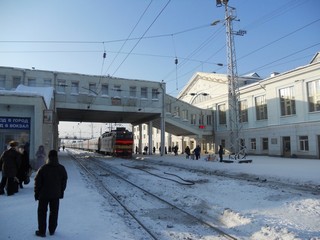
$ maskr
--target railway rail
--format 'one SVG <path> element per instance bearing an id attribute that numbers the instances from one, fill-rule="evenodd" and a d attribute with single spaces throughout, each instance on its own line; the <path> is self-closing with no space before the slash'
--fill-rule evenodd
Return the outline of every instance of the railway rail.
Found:
<path id="1" fill-rule="evenodd" d="M 121 171 L 90 156 L 90 160 L 71 155 L 81 168 L 99 184 L 101 189 L 112 197 L 132 218 L 149 237 L 145 239 L 204 239 L 201 233 L 205 232 L 207 236 L 218 239 L 229 239 L 233 240 L 238 239 L 222 230 L 217 226 L 212 223 L 202 219 L 161 197 L 131 181 L 121 173 Z M 195 183 L 184 179 L 174 180 L 176 176 L 169 174 L 168 180 L 172 180 L 185 185 L 191 185 Z M 178 235 L 177 232 L 184 232 L 184 236 Z M 159 229 L 167 229 L 164 231 L 159 231 Z M 152 215 L 153 211 L 157 213 Z M 139 204 L 135 203 L 139 200 Z M 198 230 L 202 227 L 202 231 Z M 170 231 L 172 229 L 175 231 Z"/>

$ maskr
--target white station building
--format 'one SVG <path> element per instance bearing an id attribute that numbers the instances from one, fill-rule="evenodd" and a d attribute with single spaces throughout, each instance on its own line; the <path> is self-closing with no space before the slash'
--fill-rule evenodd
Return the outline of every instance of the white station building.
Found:
<path id="1" fill-rule="evenodd" d="M 283 73 L 272 73 L 268 79 L 262 79 L 255 73 L 239 78 L 240 91 L 239 112 L 241 123 L 240 137 L 242 143 L 246 148 L 248 154 L 290 157 L 311 158 L 320 159 L 320 53 L 317 53 L 309 64 Z M 223 74 L 197 72 L 190 80 L 177 97 L 181 100 L 203 109 L 212 109 L 213 132 L 211 137 L 199 139 L 195 136 L 175 136 L 166 132 L 166 141 L 169 146 L 178 146 L 180 154 L 184 152 L 185 147 L 189 146 L 192 151 L 197 145 L 201 145 L 202 153 L 217 153 L 219 144 L 223 145 L 228 154 L 230 133 L 228 119 L 228 95 L 227 76 Z M 136 135 L 136 141 L 142 137 L 144 146 L 148 143 L 148 129 L 145 125 L 141 136 Z M 153 144 L 156 148 L 157 154 L 160 141 L 157 129 L 153 129 Z M 187 109 L 174 109 L 170 112 L 177 115 L 182 114 Z"/>

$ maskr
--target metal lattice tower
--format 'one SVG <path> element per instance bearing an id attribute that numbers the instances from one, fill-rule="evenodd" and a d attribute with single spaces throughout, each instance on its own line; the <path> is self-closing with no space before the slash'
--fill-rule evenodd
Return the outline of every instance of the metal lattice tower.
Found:
<path id="1" fill-rule="evenodd" d="M 228 72 L 228 123 L 229 121 L 228 128 L 230 132 L 229 136 L 230 148 L 230 153 L 237 153 L 240 151 L 241 145 L 240 130 L 241 132 L 241 121 L 239 111 L 239 102 L 240 96 L 238 79 L 236 58 L 236 54 L 234 40 L 234 35 L 239 35 L 243 36 L 247 31 L 241 30 L 234 32 L 233 30 L 232 21 L 236 19 L 235 13 L 235 8 L 228 6 L 228 0 L 216 0 L 217 6 L 222 6 L 222 3 L 225 7 L 225 18 L 226 34 L 227 50 Z"/>

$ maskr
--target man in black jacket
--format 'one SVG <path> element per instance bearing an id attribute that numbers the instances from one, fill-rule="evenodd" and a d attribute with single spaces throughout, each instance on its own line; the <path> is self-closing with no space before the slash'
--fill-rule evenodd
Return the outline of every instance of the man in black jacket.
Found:
<path id="1" fill-rule="evenodd" d="M 14 180 L 17 175 L 19 167 L 20 167 L 21 155 L 16 149 L 18 143 L 12 140 L 9 144 L 11 148 L 3 152 L 0 158 L 0 164 L 2 172 L 2 177 L 0 185 L 0 195 L 4 194 L 4 189 L 7 184 L 7 195 L 9 196 L 14 194 L 15 193 Z"/>
<path id="2" fill-rule="evenodd" d="M 57 151 L 52 149 L 49 153 L 47 163 L 40 168 L 37 173 L 34 180 L 35 183 L 34 188 L 35 200 L 39 200 L 37 213 L 38 217 L 38 229 L 35 233 L 37 236 L 44 237 L 46 236 L 46 223 L 48 204 L 50 208 L 49 221 L 49 227 L 48 227 L 50 235 L 54 235 L 58 223 L 59 199 L 63 198 L 67 183 L 67 173 L 63 165 L 59 164 Z"/>

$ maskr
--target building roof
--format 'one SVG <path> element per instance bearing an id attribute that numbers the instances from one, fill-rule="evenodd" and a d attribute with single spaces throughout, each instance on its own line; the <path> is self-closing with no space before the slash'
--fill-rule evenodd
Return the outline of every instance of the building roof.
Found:
<path id="1" fill-rule="evenodd" d="M 54 91 L 53 87 L 31 87 L 20 84 L 15 90 L 0 90 L 0 93 L 4 95 L 8 95 L 12 96 L 16 95 L 23 96 L 41 96 L 43 99 L 47 109 L 50 107 L 51 101 L 53 98 L 53 91 Z"/>

